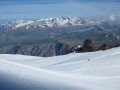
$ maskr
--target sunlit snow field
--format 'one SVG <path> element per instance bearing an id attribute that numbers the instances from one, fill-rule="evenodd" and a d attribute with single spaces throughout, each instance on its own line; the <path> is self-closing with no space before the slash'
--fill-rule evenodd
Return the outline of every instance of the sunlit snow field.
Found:
<path id="1" fill-rule="evenodd" d="M 0 54 L 0 90 L 120 90 L 120 47 L 116 48 L 114 48 L 109 50 L 85 53 L 73 53 L 66 55 L 50 57 L 35 57 L 31 56 L 15 55 L 4 54 Z"/>

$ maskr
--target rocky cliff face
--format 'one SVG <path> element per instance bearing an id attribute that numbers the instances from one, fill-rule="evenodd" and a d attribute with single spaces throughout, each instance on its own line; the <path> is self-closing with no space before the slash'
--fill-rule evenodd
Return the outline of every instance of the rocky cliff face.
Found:
<path id="1" fill-rule="evenodd" d="M 66 51 L 66 54 L 76 51 L 77 52 L 91 52 L 101 50 L 106 50 L 111 48 L 112 46 L 107 45 L 109 44 L 102 44 L 104 45 L 98 44 L 99 45 L 92 43 L 94 42 L 90 39 L 86 39 L 84 42 L 83 46 L 79 48 L 76 46 L 75 46 L 71 48 Z M 119 46 L 118 44 L 117 46 Z M 115 47 L 114 45 L 113 47 Z"/>
<path id="2" fill-rule="evenodd" d="M 107 44 L 96 44 L 90 39 L 86 39 L 84 42 L 83 46 L 82 47 L 80 46 L 74 46 L 70 48 L 69 47 L 71 46 L 57 41 L 53 42 L 55 43 L 49 44 L 51 43 L 46 44 L 42 44 L 26 45 L 21 45 L 7 46 L 0 49 L 0 53 L 7 54 L 20 54 L 24 55 L 39 56 L 45 57 L 52 56 L 63 55 L 74 52 L 91 52 L 101 50 L 105 50 L 109 49 L 113 47 L 117 47 L 120 46 L 119 44 L 117 45 L 111 46 Z"/>
<path id="3" fill-rule="evenodd" d="M 1 48 L 0 51 L 1 52 L 5 54 L 20 54 L 25 55 L 40 56 L 44 57 L 53 56 L 60 55 L 64 55 L 68 49 L 68 45 L 58 42 L 56 42 L 52 44 L 42 44 L 30 45 L 24 46 L 26 45 L 21 45 L 9 46 Z"/>
<path id="4" fill-rule="evenodd" d="M 91 39 L 87 39 L 86 41 L 85 39 L 82 49 L 83 47 L 82 51 L 85 52 L 96 51 L 97 46 L 95 45 Z"/>
<path id="5" fill-rule="evenodd" d="M 82 49 L 82 52 L 89 52 L 101 50 L 106 50 L 112 48 L 107 44 L 102 44 L 104 45 L 99 44 L 99 45 L 92 43 L 94 42 L 90 39 L 86 39 L 84 42 Z"/>
<path id="6" fill-rule="evenodd" d="M 101 50 L 106 50 L 112 48 L 107 44 L 102 44 L 104 45 L 100 44 L 96 44 L 90 39 L 86 39 L 84 42 L 82 49 L 82 52 L 91 52 Z"/>

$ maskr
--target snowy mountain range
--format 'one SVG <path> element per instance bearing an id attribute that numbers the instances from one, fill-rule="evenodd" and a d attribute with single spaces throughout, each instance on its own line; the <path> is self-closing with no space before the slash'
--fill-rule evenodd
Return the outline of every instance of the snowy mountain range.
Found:
<path id="1" fill-rule="evenodd" d="M 78 26 L 89 25 L 93 25 L 97 24 L 98 25 L 103 23 L 104 22 L 111 22 L 116 21 L 120 23 L 119 18 L 120 20 L 120 15 L 110 15 L 110 17 L 108 18 L 100 19 L 96 18 L 98 19 L 83 19 L 75 17 L 56 17 L 43 19 L 35 20 L 19 20 L 10 22 L 0 23 L 0 28 L 5 29 L 10 29 L 8 28 L 13 29 L 17 29 L 23 27 L 26 29 L 41 27 L 41 28 L 50 27 L 61 27 L 74 26 Z"/>
<path id="2" fill-rule="evenodd" d="M 16 55 L 4 54 L 0 54 L 0 90 L 120 90 L 120 47 L 116 48 L 113 48 L 105 51 L 101 51 L 85 53 L 72 53 L 67 55 L 51 57 L 36 57 L 30 56 Z"/>
<path id="3" fill-rule="evenodd" d="M 50 57 L 38 57 L 18 55 L 10 55 L 10 53 L 15 52 L 22 54 L 31 55 L 40 55 L 40 53 L 50 56 L 55 55 L 59 55 L 70 46 L 74 45 L 77 43 L 82 46 L 81 42 L 87 38 L 92 38 L 96 43 L 100 43 L 119 44 L 120 42 L 120 16 L 111 15 L 109 18 L 101 19 L 86 19 L 66 17 L 58 18 L 59 17 L 36 20 L 20 20 L 9 22 L 4 23 L 0 23 L 0 50 L 4 50 L 1 53 L 8 51 L 10 51 L 6 54 L 0 54 L 0 90 L 57 90 L 119 90 L 120 88 L 120 47 L 110 49 L 105 51 L 101 51 L 85 53 L 71 53 L 67 55 L 56 56 Z M 56 39 L 50 44 L 50 39 L 47 40 L 46 38 Z M 66 44 L 58 43 L 56 40 L 60 41 Z M 14 43 L 16 44 L 14 47 Z"/>
<path id="4" fill-rule="evenodd" d="M 37 20 L 29 20 L 23 21 L 25 20 L 19 20 L 5 23 L 1 23 L 0 25 L 1 27 L 4 26 L 7 28 L 18 29 L 16 28 L 25 27 L 27 29 L 31 28 L 32 26 L 34 28 L 39 27 L 43 27 L 41 28 L 48 27 L 58 27 L 73 26 L 82 25 L 96 23 L 92 20 L 87 20 L 75 17 L 71 18 L 73 17 L 66 17 L 58 18 L 60 17 L 56 17 L 52 18 L 49 18 Z"/>
<path id="5" fill-rule="evenodd" d="M 60 40 L 64 38 L 69 38 L 73 37 L 77 40 L 81 40 L 83 41 L 86 39 L 90 38 L 100 43 L 106 43 L 106 42 L 113 45 L 114 44 L 118 44 L 120 39 L 120 15 L 111 15 L 110 17 L 106 18 L 95 18 L 83 19 L 75 17 L 56 17 L 43 19 L 35 20 L 19 20 L 10 22 L 0 23 L 0 47 L 3 47 L 4 45 L 8 45 L 11 43 L 21 43 L 22 41 L 29 40 L 38 40 L 52 38 L 59 38 Z"/>

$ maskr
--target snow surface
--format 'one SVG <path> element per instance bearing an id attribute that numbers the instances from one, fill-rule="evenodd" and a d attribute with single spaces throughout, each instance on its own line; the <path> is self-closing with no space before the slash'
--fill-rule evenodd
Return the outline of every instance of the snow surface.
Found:
<path id="1" fill-rule="evenodd" d="M 114 48 L 109 50 L 85 53 L 73 53 L 66 55 L 50 57 L 37 57 L 29 56 L 17 55 L 1 54 L 0 57 L 0 90 L 120 90 L 120 47 L 116 48 Z"/>

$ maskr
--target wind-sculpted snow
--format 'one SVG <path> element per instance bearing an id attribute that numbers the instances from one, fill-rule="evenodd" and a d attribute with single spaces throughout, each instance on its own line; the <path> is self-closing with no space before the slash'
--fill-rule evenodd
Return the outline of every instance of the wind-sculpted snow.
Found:
<path id="1" fill-rule="evenodd" d="M 118 47 L 119 48 L 114 48 L 109 50 L 85 53 L 72 53 L 67 55 L 50 57 L 37 57 L 29 56 L 2 54 L 0 56 L 0 90 L 119 90 L 120 88 L 120 48 Z"/>

